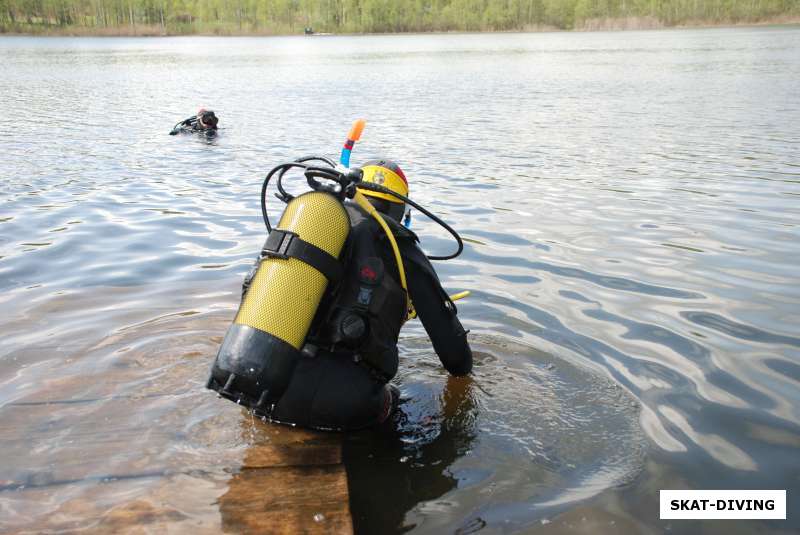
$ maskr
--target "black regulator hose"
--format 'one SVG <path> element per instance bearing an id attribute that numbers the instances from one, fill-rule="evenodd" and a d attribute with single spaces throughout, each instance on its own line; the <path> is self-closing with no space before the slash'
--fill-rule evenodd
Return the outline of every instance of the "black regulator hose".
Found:
<path id="1" fill-rule="evenodd" d="M 286 171 L 294 167 L 304 168 L 308 167 L 302 163 L 288 162 L 277 166 L 268 173 L 263 181 L 261 193 L 261 205 L 262 217 L 268 232 L 271 232 L 272 228 L 269 219 L 266 206 L 266 194 L 269 183 L 273 176 L 277 173 L 279 173 L 279 183 L 278 187 L 283 197 L 284 202 L 288 202 L 292 197 L 284 191 L 280 184 L 280 179 Z"/>
<path id="2" fill-rule="evenodd" d="M 280 192 L 275 195 L 287 204 L 294 196 L 285 191 L 282 185 L 282 180 L 286 172 L 295 168 L 303 169 L 310 186 L 316 188 L 322 187 L 313 177 L 327 179 L 339 183 L 343 189 L 337 193 L 344 193 L 344 187 L 342 180 L 345 176 L 335 169 L 335 164 L 329 159 L 323 156 L 312 155 L 296 159 L 295 161 L 281 164 L 273 168 L 266 176 L 262 184 L 261 197 L 261 204 L 262 216 L 268 233 L 272 230 L 266 207 L 266 195 L 269 182 L 277 172 L 277 188 Z M 386 187 L 377 184 L 365 182 L 358 182 L 357 186 L 362 189 L 391 195 L 414 207 L 447 231 L 456 240 L 457 249 L 454 253 L 447 255 L 426 255 L 429 260 L 447 260 L 457 258 L 463 251 L 463 242 L 459 234 L 450 226 L 441 219 L 411 199 Z M 324 162 L 329 167 L 312 166 L 305 162 Z"/>
<path id="3" fill-rule="evenodd" d="M 327 164 L 332 168 L 335 168 L 336 165 L 334 161 L 324 156 L 316 155 L 309 155 L 309 156 L 298 158 L 293 162 L 302 163 L 312 161 L 321 161 Z"/>
<path id="4" fill-rule="evenodd" d="M 285 166 L 278 175 L 276 187 L 280 193 L 275 195 L 285 203 L 294 198 L 294 196 L 285 191 L 282 185 L 282 180 L 286 172 L 294 166 Z M 302 163 L 318 161 L 326 163 L 332 170 L 335 166 L 335 163 L 327 157 L 316 155 L 311 155 L 296 159 L 293 163 Z M 302 166 L 303 169 L 309 170 L 312 166 Z"/>
<path id="5" fill-rule="evenodd" d="M 272 232 L 272 226 L 269 221 L 269 217 L 267 214 L 267 189 L 269 182 L 277 172 L 278 176 L 276 186 L 279 192 L 274 195 L 287 204 L 295 196 L 283 189 L 283 176 L 291 169 L 299 168 L 304 170 L 308 178 L 308 171 L 317 171 L 313 175 L 338 181 L 340 174 L 333 169 L 337 165 L 329 158 L 313 154 L 309 156 L 304 156 L 293 161 L 280 164 L 272 169 L 264 178 L 264 182 L 261 187 L 261 215 L 267 228 L 267 232 Z M 324 162 L 329 167 L 318 167 L 309 165 L 305 162 Z"/>
<path id="6" fill-rule="evenodd" d="M 457 243 L 457 248 L 456 252 L 451 254 L 442 256 L 434 255 L 426 255 L 429 260 L 449 260 L 458 257 L 463 251 L 463 242 L 459 234 L 450 226 L 438 217 L 409 198 L 403 195 L 381 185 L 365 182 L 358 183 L 359 188 L 381 193 L 392 195 L 415 208 L 442 227 L 453 236 Z"/>
<path id="7" fill-rule="evenodd" d="M 262 217 L 268 232 L 271 232 L 272 228 L 270 223 L 266 206 L 266 195 L 268 186 L 270 181 L 277 172 L 277 187 L 279 192 L 275 195 L 286 204 L 295 197 L 287 192 L 282 185 L 282 179 L 286 172 L 294 168 L 299 168 L 307 170 L 311 167 L 305 162 L 312 162 L 316 161 L 323 162 L 329 166 L 332 171 L 336 164 L 327 157 L 315 155 L 309 155 L 297 159 L 291 162 L 281 164 L 275 167 L 268 173 L 263 182 L 261 193 L 261 205 Z"/>

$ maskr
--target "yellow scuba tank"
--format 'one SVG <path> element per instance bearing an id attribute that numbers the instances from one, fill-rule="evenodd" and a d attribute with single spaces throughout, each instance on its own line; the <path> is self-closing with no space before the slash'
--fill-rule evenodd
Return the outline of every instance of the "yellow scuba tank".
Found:
<path id="1" fill-rule="evenodd" d="M 239 308 L 238 312 L 221 345 L 207 386 L 221 395 L 261 412 L 268 412 L 269 408 L 282 394 L 287 387 L 312 322 L 329 282 L 339 277 L 341 269 L 338 259 L 350 231 L 350 221 L 340 198 L 322 191 L 311 191 L 290 200 L 276 228 L 270 232 L 261 254 L 262 259 Z"/>

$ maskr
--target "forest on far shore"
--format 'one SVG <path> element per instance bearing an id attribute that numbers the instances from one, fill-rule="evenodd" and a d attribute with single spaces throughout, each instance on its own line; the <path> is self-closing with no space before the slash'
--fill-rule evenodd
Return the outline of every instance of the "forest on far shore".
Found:
<path id="1" fill-rule="evenodd" d="M 556 29 L 638 29 L 690 25 L 711 25 L 774 22 L 800 22 L 800 0 L 0 0 L 0 32 L 13 33 L 99 35 L 154 35 L 211 34 L 232 35 L 301 33 L 307 28 L 326 33 L 359 33 L 457 31 L 522 31 Z"/>

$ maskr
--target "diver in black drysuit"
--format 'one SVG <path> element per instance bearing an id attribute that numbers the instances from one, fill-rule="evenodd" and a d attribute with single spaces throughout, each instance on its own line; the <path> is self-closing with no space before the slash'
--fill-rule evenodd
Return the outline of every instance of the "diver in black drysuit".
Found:
<path id="1" fill-rule="evenodd" d="M 386 421 L 397 406 L 399 391 L 387 383 L 396 375 L 398 365 L 397 338 L 408 313 L 405 294 L 398 282 L 398 269 L 388 238 L 375 220 L 354 203 L 345 204 L 351 223 L 351 232 L 343 255 L 344 273 L 342 279 L 322 302 L 312 324 L 305 348 L 294 370 L 287 389 L 275 404 L 270 416 L 273 421 L 329 430 L 351 430 L 369 427 Z M 442 287 L 430 262 L 418 246 L 416 235 L 395 220 L 397 207 L 380 200 L 369 198 L 379 211 L 396 213 L 384 218 L 394 235 L 403 259 L 410 298 L 442 364 L 452 376 L 468 375 L 472 368 L 472 354 L 465 331 L 457 317 L 456 307 Z M 243 295 L 258 266 L 258 262 L 245 280 Z M 365 304 L 364 293 L 370 293 L 369 303 Z"/>
<path id="2" fill-rule="evenodd" d="M 188 118 L 176 124 L 170 132 L 170 135 L 176 135 L 180 133 L 202 133 L 206 135 L 216 135 L 218 128 L 218 118 L 212 110 L 208 110 L 201 108 L 196 115 Z"/>

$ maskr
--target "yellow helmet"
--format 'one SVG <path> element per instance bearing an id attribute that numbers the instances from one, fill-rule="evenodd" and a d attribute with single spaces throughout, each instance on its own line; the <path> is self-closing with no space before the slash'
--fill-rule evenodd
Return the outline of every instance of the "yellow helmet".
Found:
<path id="1" fill-rule="evenodd" d="M 368 161 L 362 167 L 362 182 L 377 184 L 402 195 L 407 197 L 409 192 L 408 182 L 403 172 L 395 162 L 385 159 Z M 362 193 L 369 198 L 370 203 L 379 211 L 399 222 L 405 213 L 405 201 L 387 193 L 371 191 L 365 188 L 358 188 Z"/>
<path id="2" fill-rule="evenodd" d="M 381 185 L 404 196 L 408 196 L 409 192 L 408 182 L 402 170 L 395 162 L 385 159 L 368 161 L 362 167 L 363 175 L 362 182 L 372 183 Z M 373 198 L 386 200 L 392 203 L 405 204 L 402 200 L 390 194 L 371 191 L 360 187 L 360 191 L 365 195 Z"/>

